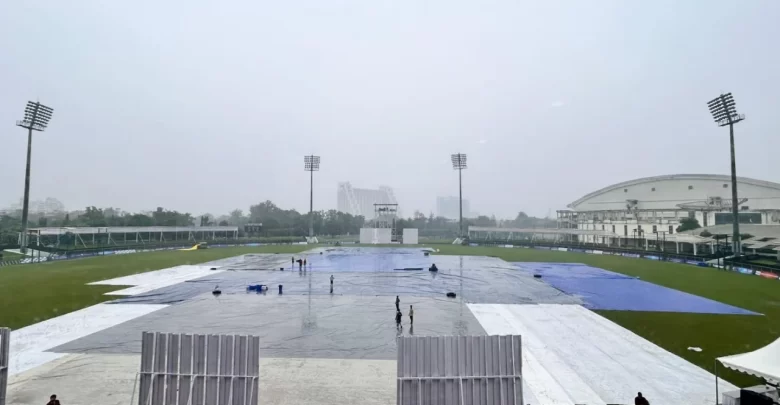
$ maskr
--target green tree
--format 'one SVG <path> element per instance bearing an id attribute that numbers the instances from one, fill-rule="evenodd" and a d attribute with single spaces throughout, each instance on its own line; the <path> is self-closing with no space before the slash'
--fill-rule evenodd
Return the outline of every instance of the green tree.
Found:
<path id="1" fill-rule="evenodd" d="M 475 226 L 486 227 L 494 227 L 495 225 L 495 220 L 491 219 L 490 217 L 484 216 L 480 216 L 474 219 L 473 220 L 473 225 Z M 466 229 L 464 229 L 465 233 Z"/>
<path id="2" fill-rule="evenodd" d="M 302 215 L 295 210 L 285 210 L 280 208 L 270 201 L 266 201 L 255 205 L 250 206 L 250 212 L 249 217 L 251 222 L 259 222 L 264 224 L 264 233 L 268 236 L 303 236 L 308 234 L 309 222 L 308 214 Z M 315 216 L 315 226 L 317 221 Z"/>
<path id="3" fill-rule="evenodd" d="M 234 209 L 236 210 L 231 211 L 229 215 L 229 221 L 232 225 L 237 226 L 243 225 L 243 224 L 247 223 L 246 219 L 243 214 L 243 211 L 239 209 Z"/>
<path id="4" fill-rule="evenodd" d="M 7 215 L 0 215 L 0 244 L 14 245 L 18 243 L 18 234 L 21 230 L 21 218 L 19 217 Z"/>
<path id="5" fill-rule="evenodd" d="M 74 234 L 70 232 L 66 232 L 65 234 L 60 236 L 59 239 L 59 245 L 62 246 L 74 246 L 76 242 L 76 239 Z"/>
<path id="6" fill-rule="evenodd" d="M 125 217 L 125 222 L 126 226 L 142 227 L 147 226 L 154 226 L 154 220 L 149 216 L 142 214 L 133 214 L 126 218 Z"/>
<path id="7" fill-rule="evenodd" d="M 94 227 L 106 226 L 106 222 L 104 214 L 102 209 L 97 208 L 94 206 L 86 207 L 85 213 L 79 216 L 79 220 L 87 226 Z"/>
<path id="8" fill-rule="evenodd" d="M 551 228 L 556 226 L 556 221 L 550 218 L 540 218 L 527 215 L 527 213 L 520 211 L 513 221 L 506 221 L 507 225 L 512 227 L 519 228 Z"/>
<path id="9" fill-rule="evenodd" d="M 684 218 L 680 220 L 680 225 L 676 228 L 676 232 L 683 232 L 700 228 L 699 222 L 696 218 L 692 218 L 688 217 L 690 218 Z"/>
<path id="10" fill-rule="evenodd" d="M 180 213 L 176 211 L 167 210 L 159 206 L 152 214 L 153 221 L 155 226 L 192 226 L 194 218 L 188 213 Z"/>

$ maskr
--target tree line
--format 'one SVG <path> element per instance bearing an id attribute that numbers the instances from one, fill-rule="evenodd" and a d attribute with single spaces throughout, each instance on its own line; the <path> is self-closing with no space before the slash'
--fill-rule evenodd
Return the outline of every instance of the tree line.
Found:
<path id="1" fill-rule="evenodd" d="M 240 209 L 234 209 L 229 214 L 218 217 L 210 214 L 195 216 L 189 213 L 166 209 L 162 207 L 150 212 L 130 213 L 115 207 L 101 208 L 90 206 L 81 211 L 65 212 L 49 215 L 31 214 L 28 227 L 116 227 L 131 226 L 135 227 L 156 226 L 238 226 L 240 236 L 285 237 L 303 237 L 309 235 L 309 214 L 279 207 L 271 201 L 265 201 L 250 206 L 247 213 Z M 315 211 L 312 215 L 315 235 L 339 236 L 359 234 L 359 228 L 371 225 L 371 221 L 366 221 L 364 217 L 353 215 L 335 210 Z M 440 237 L 456 237 L 459 229 L 458 221 L 416 211 L 411 218 L 399 218 L 396 222 L 396 228 L 419 228 L 421 236 Z M 464 218 L 464 231 L 471 225 L 476 226 L 534 228 L 555 226 L 555 221 L 548 218 L 535 218 L 520 212 L 513 220 L 499 220 L 494 217 L 481 216 L 474 218 Z M 0 245 L 12 245 L 17 243 L 18 234 L 21 230 L 21 210 L 0 215 Z M 245 232 L 244 225 L 262 223 L 260 232 Z"/>

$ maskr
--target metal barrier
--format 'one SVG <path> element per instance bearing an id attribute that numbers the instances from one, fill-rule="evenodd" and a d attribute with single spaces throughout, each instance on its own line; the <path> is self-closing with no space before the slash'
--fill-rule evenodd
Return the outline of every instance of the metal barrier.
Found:
<path id="1" fill-rule="evenodd" d="M 728 265 L 740 269 L 749 270 L 755 274 L 761 275 L 765 273 L 768 274 L 772 274 L 776 276 L 780 276 L 780 269 L 773 267 L 741 261 L 739 260 L 727 259 L 723 261 Z"/>
<path id="2" fill-rule="evenodd" d="M 138 405 L 195 405 L 218 404 L 248 405 L 258 403 L 259 371 L 259 337 L 243 335 L 198 335 L 143 332 Z"/>
<path id="3" fill-rule="evenodd" d="M 516 335 L 510 336 L 455 336 L 433 337 L 398 337 L 397 366 L 397 405 L 447 405 L 451 404 L 470 405 L 523 405 L 523 400 L 521 368 L 521 337 Z"/>
<path id="4" fill-rule="evenodd" d="M 0 328 L 0 405 L 5 405 L 6 401 L 6 394 L 8 378 L 9 355 L 10 341 L 10 329 L 6 328 Z"/>

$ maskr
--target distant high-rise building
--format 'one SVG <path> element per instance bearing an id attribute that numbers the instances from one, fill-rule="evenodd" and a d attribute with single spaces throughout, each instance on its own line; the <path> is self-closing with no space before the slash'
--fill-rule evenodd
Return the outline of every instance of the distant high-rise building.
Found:
<path id="1" fill-rule="evenodd" d="M 349 182 L 338 183 L 337 206 L 337 210 L 343 212 L 358 216 L 362 216 L 367 220 L 374 219 L 374 204 L 398 204 L 392 188 L 380 185 L 379 189 L 367 189 L 353 188 Z"/>
<path id="2" fill-rule="evenodd" d="M 437 197 L 437 216 L 438 216 L 450 219 L 459 219 L 460 214 L 459 197 L 450 196 L 446 197 Z M 463 199 L 463 217 L 470 217 L 470 205 L 468 200 Z"/>
<path id="3" fill-rule="evenodd" d="M 29 213 L 36 215 L 53 215 L 63 213 L 65 210 L 64 204 L 55 198 L 48 197 L 44 200 L 34 200 L 29 202 Z M 20 198 L 20 202 L 0 211 L 7 213 L 10 213 L 22 210 L 23 202 L 23 198 Z"/>

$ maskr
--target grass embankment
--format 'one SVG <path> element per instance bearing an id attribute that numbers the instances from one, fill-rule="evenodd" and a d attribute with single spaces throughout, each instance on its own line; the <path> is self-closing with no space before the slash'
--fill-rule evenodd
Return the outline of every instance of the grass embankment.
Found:
<path id="1" fill-rule="evenodd" d="M 237 247 L 189 251 L 168 251 L 95 257 L 36 264 L 18 265 L 0 268 L 0 326 L 5 326 L 15 329 L 116 298 L 102 294 L 122 288 L 118 286 L 88 286 L 87 283 L 186 264 L 196 264 L 248 253 L 297 253 L 309 247 L 300 245 L 277 245 L 279 246 Z"/>
<path id="2" fill-rule="evenodd" d="M 440 246 L 440 254 L 461 254 L 495 256 L 508 261 L 547 262 L 571 262 L 582 263 L 620 273 L 639 277 L 644 280 L 764 314 L 763 316 L 723 315 L 622 311 L 595 311 L 600 314 L 641 336 L 709 371 L 714 373 L 714 362 L 717 357 L 758 349 L 780 337 L 780 282 L 760 277 L 689 265 L 605 255 L 597 255 L 528 249 L 486 248 L 478 247 Z M 757 379 L 719 366 L 719 374 L 731 382 L 741 386 L 757 383 Z M 699 353 L 686 349 L 690 347 L 700 347 L 704 350 Z"/>
<path id="3" fill-rule="evenodd" d="M 5 251 L 2 252 L 3 257 L 2 261 L 8 261 L 20 259 L 24 258 L 24 255 L 16 253 Z"/>

